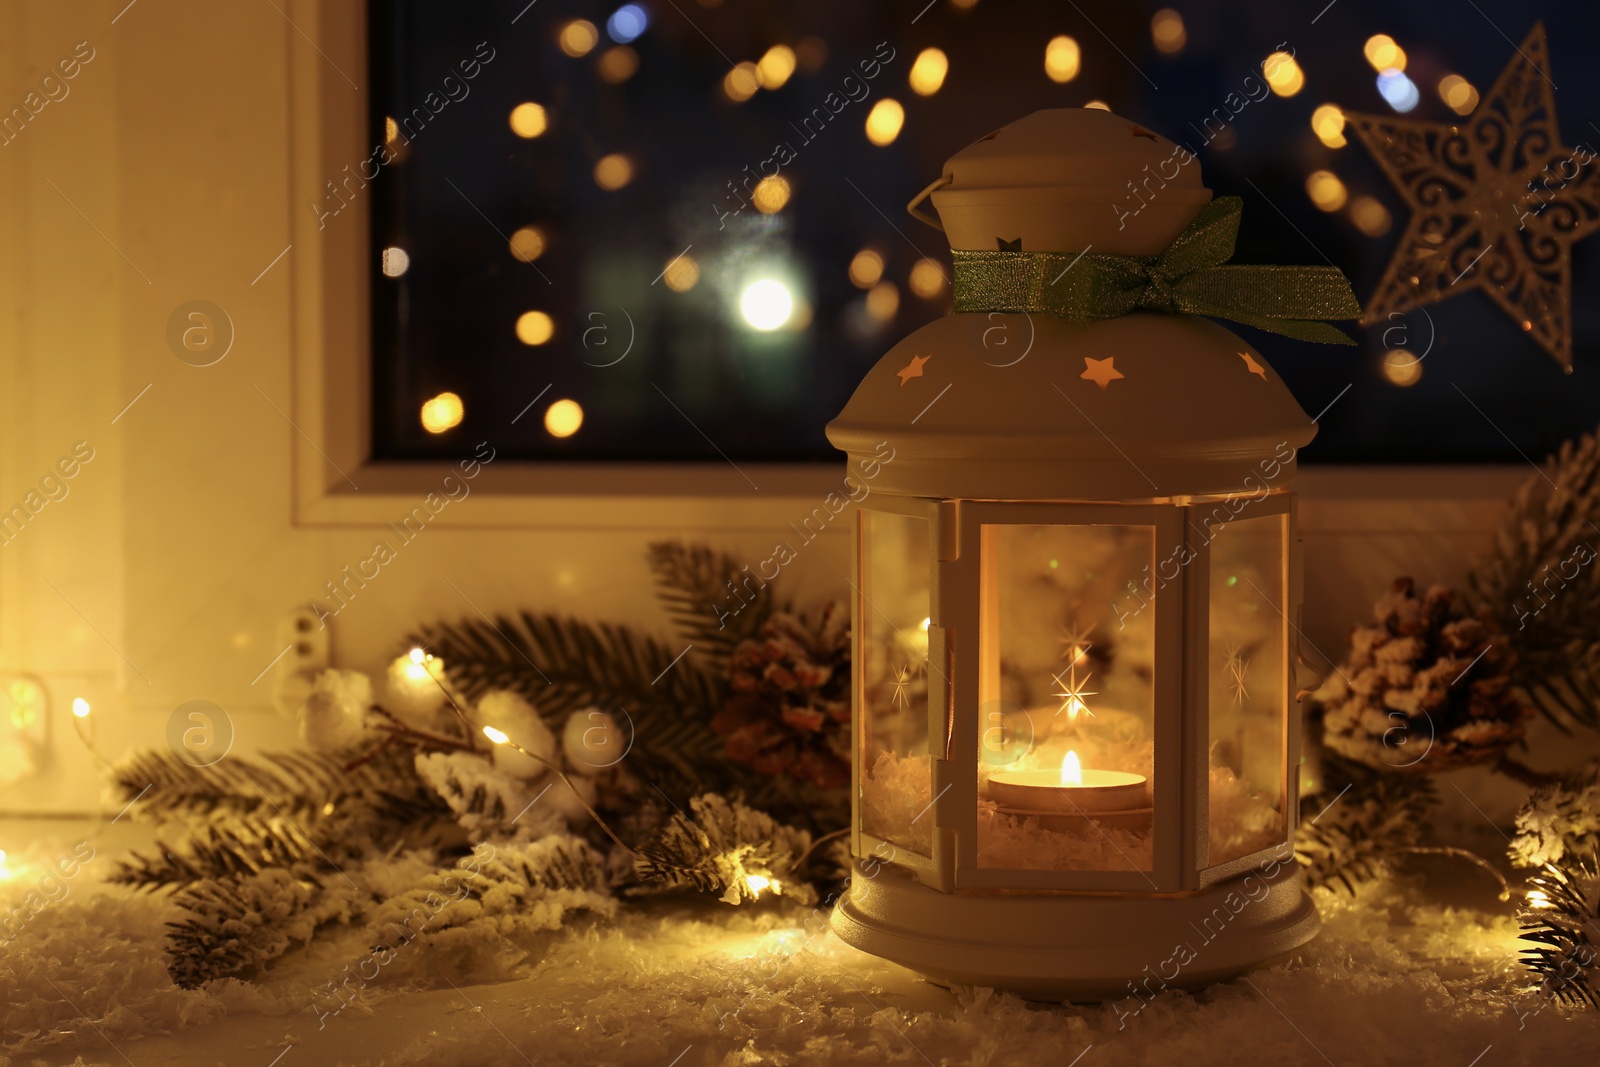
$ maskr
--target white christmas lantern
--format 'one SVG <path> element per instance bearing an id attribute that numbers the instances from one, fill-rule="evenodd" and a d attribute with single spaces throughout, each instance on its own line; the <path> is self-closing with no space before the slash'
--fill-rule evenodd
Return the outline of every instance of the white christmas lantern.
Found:
<path id="1" fill-rule="evenodd" d="M 1292 652 L 1299 593 L 1292 485 L 1296 453 L 1316 428 L 1255 349 L 1193 308 L 1320 341 L 1341 334 L 1309 319 L 1353 317 L 1357 309 L 1337 271 L 1214 266 L 1231 252 L 1238 202 L 1214 203 L 1187 151 L 1107 111 L 1038 111 L 954 155 L 932 195 L 954 250 L 956 311 L 906 337 L 869 372 L 827 434 L 857 464 L 881 466 L 859 518 L 856 558 L 853 879 L 831 922 L 844 941 L 947 982 L 993 986 L 1047 999 L 1147 998 L 1165 987 L 1194 988 L 1282 955 L 1312 939 L 1319 925 L 1293 857 L 1299 735 Z"/>

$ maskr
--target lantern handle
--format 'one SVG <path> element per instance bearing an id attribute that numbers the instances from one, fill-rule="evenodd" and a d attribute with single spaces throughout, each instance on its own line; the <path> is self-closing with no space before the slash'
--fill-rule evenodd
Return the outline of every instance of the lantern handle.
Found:
<path id="1" fill-rule="evenodd" d="M 918 205 L 927 198 L 934 191 L 942 186 L 950 184 L 952 180 L 950 176 L 944 175 L 932 182 L 914 197 L 907 205 L 907 211 L 915 219 L 943 232 L 944 228 L 941 221 L 934 216 L 919 210 Z"/>

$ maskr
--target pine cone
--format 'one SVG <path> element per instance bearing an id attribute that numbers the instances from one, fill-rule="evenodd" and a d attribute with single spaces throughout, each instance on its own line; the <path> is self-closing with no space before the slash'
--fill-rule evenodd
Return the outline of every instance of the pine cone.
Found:
<path id="1" fill-rule="evenodd" d="M 732 694 L 711 724 L 724 739 L 726 755 L 765 774 L 783 774 L 810 780 L 823 787 L 839 787 L 849 782 L 849 690 L 850 668 L 848 610 L 837 602 L 828 604 L 815 621 L 788 612 L 774 612 L 761 627 L 756 637 L 740 642 L 732 652 L 729 683 Z"/>
<path id="2" fill-rule="evenodd" d="M 1455 592 L 1439 585 L 1417 598 L 1411 578 L 1399 578 L 1374 607 L 1375 625 L 1354 628 L 1347 662 L 1328 681 L 1323 699 L 1325 742 L 1338 753 L 1374 766 L 1416 773 L 1431 773 L 1498 759 L 1524 736 L 1526 720 L 1533 712 L 1512 690 L 1509 675 L 1515 660 L 1502 633 L 1487 614 L 1471 615 Z"/>

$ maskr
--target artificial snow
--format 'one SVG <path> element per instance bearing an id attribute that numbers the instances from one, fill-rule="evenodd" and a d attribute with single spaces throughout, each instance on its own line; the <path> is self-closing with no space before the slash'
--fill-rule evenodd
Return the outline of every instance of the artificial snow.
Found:
<path id="1" fill-rule="evenodd" d="M 317 1014 L 317 992 L 372 949 L 360 928 L 325 931 L 309 949 L 284 958 L 254 984 L 226 979 L 189 992 L 171 984 L 161 963 L 162 922 L 171 917 L 164 897 L 90 883 L 104 856 L 75 880 L 70 893 L 40 909 L 0 951 L 0 1064 L 204 1065 L 502 1067 L 576 1063 L 588 1067 L 829 1064 L 989 1065 L 1078 1063 L 1080 1067 L 1294 1065 L 1588 1065 L 1600 1058 L 1600 1012 L 1557 1008 L 1531 995 L 1510 908 L 1484 894 L 1481 908 L 1445 907 L 1411 883 L 1367 887 L 1353 899 L 1318 890 L 1324 932 L 1293 959 L 1193 995 L 1174 991 L 1099 1005 L 1041 1005 L 984 989 L 946 990 L 843 944 L 827 928 L 827 910 L 777 902 L 735 907 L 698 899 L 630 903 L 616 917 L 570 920 L 534 951 L 506 952 L 495 969 L 511 979 L 484 985 L 488 975 L 463 975 L 423 939 L 407 948 L 409 967 L 384 971 L 337 1014 Z M 28 878 L 0 883 L 0 896 L 13 908 Z"/>

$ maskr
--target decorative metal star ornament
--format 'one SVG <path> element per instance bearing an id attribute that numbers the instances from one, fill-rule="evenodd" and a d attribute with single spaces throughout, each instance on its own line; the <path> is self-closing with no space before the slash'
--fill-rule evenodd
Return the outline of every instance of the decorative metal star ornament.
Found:
<path id="1" fill-rule="evenodd" d="M 1572 243 L 1600 229 L 1600 177 L 1592 150 L 1567 148 L 1560 142 L 1544 29 L 1538 23 L 1472 115 L 1457 124 L 1349 113 L 1349 124 L 1412 210 L 1408 225 L 1361 322 L 1368 326 L 1474 287 L 1482 289 L 1570 374 L 1571 334 L 1570 254 Z"/>

